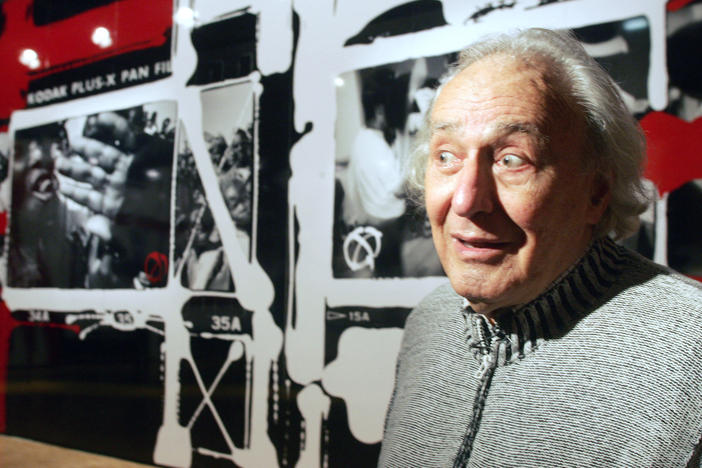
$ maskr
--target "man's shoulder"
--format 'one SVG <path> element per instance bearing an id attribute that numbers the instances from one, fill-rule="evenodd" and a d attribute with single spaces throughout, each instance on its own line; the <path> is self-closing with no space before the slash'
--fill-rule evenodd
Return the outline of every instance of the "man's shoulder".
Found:
<path id="1" fill-rule="evenodd" d="M 624 267 L 617 282 L 619 286 L 617 293 L 610 297 L 592 314 L 583 320 L 585 339 L 597 345 L 592 349 L 607 350 L 603 354 L 612 366 L 617 366 L 622 375 L 629 375 L 623 369 L 627 366 L 637 369 L 637 385 L 649 389 L 657 389 L 656 397 L 659 402 L 667 401 L 671 408 L 676 397 L 684 393 L 689 406 L 699 405 L 700 399 L 699 381 L 702 370 L 702 358 L 698 351 L 702 336 L 702 284 L 667 267 L 655 263 L 631 251 L 624 251 Z M 650 393 L 640 397 L 649 398 Z"/>
<path id="2" fill-rule="evenodd" d="M 688 313 L 692 311 L 702 314 L 702 283 L 691 278 L 687 277 L 668 267 L 656 263 L 632 251 L 626 250 L 624 255 L 627 265 L 624 271 L 624 281 L 630 280 L 630 286 L 624 292 L 630 300 L 649 301 L 659 309 L 684 306 Z"/>
<path id="3" fill-rule="evenodd" d="M 685 336 L 687 341 L 702 340 L 702 329 L 699 325 L 702 320 L 702 283 L 687 277 L 665 266 L 660 265 L 633 252 L 627 250 L 624 256 L 625 264 L 618 282 L 619 290 L 607 302 L 605 309 L 617 312 L 617 322 L 623 327 L 629 327 L 647 335 L 649 339 L 665 339 L 666 334 L 660 331 L 673 326 L 680 337 Z"/>

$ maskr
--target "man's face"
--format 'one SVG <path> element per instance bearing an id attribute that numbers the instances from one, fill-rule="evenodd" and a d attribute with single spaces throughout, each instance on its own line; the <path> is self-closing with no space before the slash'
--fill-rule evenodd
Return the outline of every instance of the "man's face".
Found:
<path id="1" fill-rule="evenodd" d="M 251 200 L 252 180 L 250 167 L 237 167 L 230 170 L 223 179 L 222 190 L 226 203 L 230 211 L 232 218 L 240 229 L 247 228 L 250 224 L 252 215 L 251 210 Z"/>
<path id="2" fill-rule="evenodd" d="M 468 299 L 477 312 L 488 313 L 498 308 L 525 303 L 534 298 L 581 256 L 592 238 L 593 228 L 603 213 L 608 199 L 607 185 L 584 167 L 585 129 L 583 119 L 573 111 L 544 78 L 541 67 L 528 66 L 500 55 L 480 60 L 462 71 L 444 87 L 437 99 L 431 115 L 432 136 L 425 180 L 425 199 L 435 245 L 445 271 L 456 291 Z"/>
<path id="3" fill-rule="evenodd" d="M 243 148 L 244 141 L 243 143 L 242 138 L 238 132 L 235 132 L 232 138 L 232 142 L 231 142 L 230 146 L 235 155 L 235 158 L 239 159 Z"/>

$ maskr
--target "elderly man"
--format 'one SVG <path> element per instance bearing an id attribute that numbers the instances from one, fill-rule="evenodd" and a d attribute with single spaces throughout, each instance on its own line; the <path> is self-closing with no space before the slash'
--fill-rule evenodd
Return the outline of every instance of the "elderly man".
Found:
<path id="1" fill-rule="evenodd" d="M 645 141 L 619 97 L 614 84 L 571 36 L 544 30 L 529 30 L 488 39 L 467 49 L 441 84 L 413 157 L 410 181 L 422 190 L 436 248 L 450 283 L 427 296 L 408 318 L 397 367 L 396 385 L 387 418 L 379 466 L 445 467 L 552 466 L 699 466 L 702 425 L 702 292 L 699 285 L 614 243 L 609 236 L 621 237 L 632 231 L 644 206 L 640 178 Z"/>

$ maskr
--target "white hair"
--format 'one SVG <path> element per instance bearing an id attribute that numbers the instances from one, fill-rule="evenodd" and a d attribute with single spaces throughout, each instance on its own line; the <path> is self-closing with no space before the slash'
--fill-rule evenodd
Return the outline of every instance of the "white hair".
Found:
<path id="1" fill-rule="evenodd" d="M 501 55 L 527 63 L 535 62 L 545 64 L 548 75 L 556 78 L 558 87 L 584 117 L 589 151 L 585 153 L 587 167 L 593 168 L 610 183 L 610 200 L 607 208 L 595 229 L 595 236 L 600 237 L 612 233 L 615 238 L 622 238 L 634 232 L 638 226 L 638 215 L 644 211 L 648 203 L 648 196 L 640 181 L 645 159 L 645 139 L 637 122 L 627 109 L 612 78 L 588 55 L 572 33 L 538 29 L 528 29 L 513 33 L 491 36 L 476 43 L 461 52 L 458 60 L 441 80 L 434 98 L 439 94 L 445 84 L 470 65 L 490 56 Z M 420 205 L 424 203 L 424 180 L 431 136 L 430 118 L 434 102 L 425 115 L 423 124 L 417 135 L 414 148 L 404 168 L 409 197 Z"/>

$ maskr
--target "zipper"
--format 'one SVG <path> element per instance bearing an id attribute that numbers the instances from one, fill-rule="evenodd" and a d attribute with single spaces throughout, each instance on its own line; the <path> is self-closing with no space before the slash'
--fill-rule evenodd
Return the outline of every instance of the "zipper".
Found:
<path id="1" fill-rule="evenodd" d="M 479 427 L 485 402 L 489 388 L 496 367 L 497 357 L 497 349 L 501 341 L 507 338 L 497 325 L 490 325 L 487 319 L 482 314 L 477 314 L 468 308 L 462 310 L 466 323 L 466 334 L 472 329 L 476 336 L 472 347 L 477 348 L 480 355 L 480 364 L 475 376 L 479 381 L 473 405 L 473 415 L 453 464 L 453 468 L 464 468 L 467 464 L 472 450 L 472 446 Z"/>

